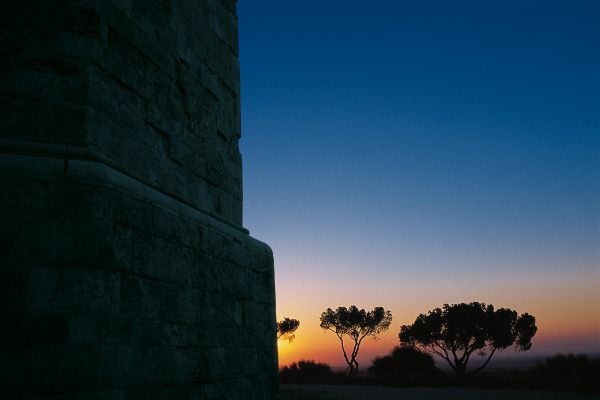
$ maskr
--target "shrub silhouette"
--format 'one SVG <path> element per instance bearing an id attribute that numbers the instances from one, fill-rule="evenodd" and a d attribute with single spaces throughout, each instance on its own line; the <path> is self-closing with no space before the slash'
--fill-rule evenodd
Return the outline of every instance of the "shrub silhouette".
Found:
<path id="1" fill-rule="evenodd" d="M 561 390 L 576 390 L 596 393 L 600 393 L 600 384 L 598 380 L 600 376 L 600 358 L 592 359 L 583 354 L 577 355 L 570 354 L 566 355 L 558 354 L 558 355 L 548 358 L 538 363 L 531 371 L 531 377 L 537 386 L 544 388 L 549 388 Z"/>
<path id="2" fill-rule="evenodd" d="M 309 381 L 316 382 L 325 380 L 333 376 L 333 373 L 330 366 L 326 364 L 316 362 L 312 360 L 300 360 L 282 368 L 280 371 L 280 379 L 283 381 Z"/>
<path id="3" fill-rule="evenodd" d="M 405 346 L 401 347 L 396 346 L 389 355 L 375 358 L 372 365 L 368 370 L 372 373 L 380 377 L 399 378 L 410 378 L 416 376 L 432 375 L 434 372 L 434 361 L 432 356 L 417 349 Z"/>

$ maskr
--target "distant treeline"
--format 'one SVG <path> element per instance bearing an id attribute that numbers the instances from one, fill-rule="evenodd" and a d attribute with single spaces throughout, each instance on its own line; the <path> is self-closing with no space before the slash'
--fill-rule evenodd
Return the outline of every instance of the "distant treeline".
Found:
<path id="1" fill-rule="evenodd" d="M 318 383 L 411 386 L 463 386 L 485 388 L 504 388 L 558 391 L 571 391 L 594 394 L 600 394 L 600 358 L 585 355 L 561 354 L 539 361 L 535 366 L 527 369 L 511 369 L 499 370 L 467 379 L 445 375 L 436 370 L 433 359 L 429 354 L 413 349 L 397 347 L 387 356 L 375 358 L 368 371 L 357 375 L 350 375 L 343 373 L 334 373 L 329 365 L 308 360 L 302 360 L 283 367 L 280 371 L 280 383 Z"/>

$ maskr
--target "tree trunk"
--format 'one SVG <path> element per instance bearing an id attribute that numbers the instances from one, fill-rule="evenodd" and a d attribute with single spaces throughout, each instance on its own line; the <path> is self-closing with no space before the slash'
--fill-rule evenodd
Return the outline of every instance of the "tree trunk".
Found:
<path id="1" fill-rule="evenodd" d="M 347 370 L 346 368 L 346 373 L 350 375 L 355 375 L 358 371 L 358 367 L 357 363 L 353 360 L 348 364 Z"/>
<path id="2" fill-rule="evenodd" d="M 455 369 L 456 372 L 459 378 L 463 379 L 466 375 L 466 364 L 464 364 L 460 362 L 456 362 Z"/>

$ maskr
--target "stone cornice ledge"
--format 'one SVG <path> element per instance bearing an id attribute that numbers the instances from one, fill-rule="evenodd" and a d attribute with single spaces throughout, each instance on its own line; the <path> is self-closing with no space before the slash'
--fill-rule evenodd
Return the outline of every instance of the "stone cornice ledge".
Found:
<path id="1" fill-rule="evenodd" d="M 272 254 L 270 247 L 264 243 L 249 236 L 249 231 L 243 227 L 225 220 L 216 215 L 190 205 L 139 181 L 101 162 L 95 161 L 87 148 L 83 147 L 36 143 L 0 139 L 0 176 L 42 179 L 46 181 L 80 183 L 97 185 L 112 188 L 133 196 L 152 202 L 183 217 L 196 221 L 234 237 L 239 237 L 244 240 L 251 240 L 256 246 L 263 247 L 268 253 Z"/>

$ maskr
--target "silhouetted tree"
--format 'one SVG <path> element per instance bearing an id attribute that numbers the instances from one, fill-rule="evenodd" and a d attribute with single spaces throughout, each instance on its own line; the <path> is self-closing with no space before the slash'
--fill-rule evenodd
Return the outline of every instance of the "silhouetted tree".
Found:
<path id="1" fill-rule="evenodd" d="M 300 322 L 299 320 L 285 317 L 285 318 L 277 323 L 277 341 L 281 338 L 291 343 L 294 340 L 295 336 L 294 332 L 299 328 Z"/>
<path id="2" fill-rule="evenodd" d="M 375 307 L 373 311 L 366 312 L 363 308 L 359 310 L 354 304 L 348 308 L 344 307 L 338 307 L 335 311 L 329 308 L 323 312 L 320 318 L 320 324 L 321 328 L 334 332 L 340 341 L 341 346 L 344 358 L 348 366 L 345 373 L 355 374 L 358 371 L 359 365 L 356 359 L 362 342 L 367 336 L 377 340 L 377 335 L 382 332 L 387 330 L 391 324 L 392 316 L 391 312 L 381 307 Z M 353 341 L 353 348 L 349 356 L 344 343 L 344 336 L 348 336 Z"/>
<path id="3" fill-rule="evenodd" d="M 396 346 L 389 355 L 381 357 L 376 357 L 373 361 L 372 366 L 368 368 L 370 372 L 378 376 L 387 377 L 404 378 L 416 375 L 432 375 L 435 371 L 433 358 L 430 354 L 420 351 L 414 347 L 406 346 Z"/>
<path id="4" fill-rule="evenodd" d="M 399 336 L 401 343 L 426 350 L 443 358 L 460 377 L 471 375 L 485 368 L 496 351 L 504 349 L 512 345 L 520 351 L 528 351 L 532 345 L 531 341 L 537 330 L 534 317 L 526 313 L 518 316 L 516 311 L 506 308 L 494 309 L 493 305 L 487 305 L 483 303 L 474 302 L 469 304 L 463 303 L 450 305 L 446 304 L 441 308 L 433 309 L 426 314 L 420 314 L 412 325 L 402 325 Z M 467 373 L 466 369 L 470 356 L 475 352 L 482 356 L 487 357 L 482 365 Z"/>

